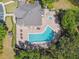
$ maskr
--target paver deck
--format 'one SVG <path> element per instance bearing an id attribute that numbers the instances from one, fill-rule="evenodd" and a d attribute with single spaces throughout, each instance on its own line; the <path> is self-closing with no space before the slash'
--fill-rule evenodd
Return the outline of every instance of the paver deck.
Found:
<path id="1" fill-rule="evenodd" d="M 28 33 L 39 33 L 43 32 L 45 28 L 47 25 L 51 26 L 52 30 L 56 32 L 57 33 L 58 33 L 60 29 L 60 25 L 59 27 L 58 23 L 56 23 L 56 18 L 54 16 L 53 12 L 50 12 L 51 16 L 52 14 L 52 19 L 50 19 L 52 20 L 48 19 L 49 13 L 48 15 L 49 11 L 46 9 L 45 8 L 45 13 L 43 17 L 42 18 L 42 25 L 40 26 L 28 26 L 30 27 L 26 26 L 22 26 L 16 25 L 16 37 L 17 39 L 16 38 L 17 42 L 18 45 L 18 41 L 26 42 L 24 41 L 28 40 Z M 20 31 L 22 28 L 22 32 L 23 36 L 22 34 L 23 38 L 22 40 L 20 36 L 21 32 Z M 38 27 L 41 29 L 39 30 L 35 29 Z"/>

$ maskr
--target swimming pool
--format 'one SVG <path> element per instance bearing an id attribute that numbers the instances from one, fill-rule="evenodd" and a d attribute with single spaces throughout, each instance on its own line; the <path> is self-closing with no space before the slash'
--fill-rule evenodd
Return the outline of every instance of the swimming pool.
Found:
<path id="1" fill-rule="evenodd" d="M 0 4 L 0 20 L 3 20 L 4 15 L 3 17 L 4 14 L 3 9 L 3 8 L 2 4 Z"/>
<path id="2" fill-rule="evenodd" d="M 54 39 L 55 35 L 55 33 L 48 25 L 43 33 L 32 34 L 34 33 L 30 34 L 29 35 L 29 41 L 30 43 L 37 42 L 49 42 Z"/>

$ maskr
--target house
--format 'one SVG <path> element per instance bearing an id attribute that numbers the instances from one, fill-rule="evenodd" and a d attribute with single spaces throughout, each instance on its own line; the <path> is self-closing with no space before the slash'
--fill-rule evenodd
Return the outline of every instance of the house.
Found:
<path id="1" fill-rule="evenodd" d="M 25 3 L 21 5 L 16 9 L 14 13 L 15 14 L 16 22 L 16 43 L 18 46 L 22 46 L 21 45 L 22 42 L 23 47 L 22 45 L 23 48 L 24 46 L 24 50 L 27 45 L 25 45 L 25 42 L 28 41 L 28 42 L 36 47 L 37 46 L 39 46 L 47 48 L 48 46 L 49 44 L 50 46 L 49 42 L 55 39 L 55 35 L 57 35 L 54 33 L 58 33 L 60 29 L 59 25 L 56 21 L 56 12 L 54 11 L 50 11 L 47 9 L 42 9 L 41 6 L 37 0 L 34 4 L 30 4 L 29 2 L 29 4 L 25 4 Z M 19 3 L 21 4 L 21 2 Z M 19 43 L 20 41 L 21 43 Z"/>

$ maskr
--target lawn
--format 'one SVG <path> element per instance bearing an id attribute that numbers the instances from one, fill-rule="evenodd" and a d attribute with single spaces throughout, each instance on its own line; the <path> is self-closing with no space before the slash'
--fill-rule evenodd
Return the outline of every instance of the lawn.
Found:
<path id="1" fill-rule="evenodd" d="M 14 3 L 11 3 L 5 6 L 6 10 L 6 13 L 10 13 L 14 12 L 14 11 L 17 7 L 17 2 L 12 2 Z"/>
<path id="2" fill-rule="evenodd" d="M 53 7 L 56 9 L 67 9 L 78 8 L 78 7 L 73 5 L 69 0 L 60 0 L 56 2 L 55 2 Z"/>
<path id="3" fill-rule="evenodd" d="M 3 0 L 0 0 L 1 3 Z"/>
<path id="4" fill-rule="evenodd" d="M 13 33 L 12 40 L 12 47 L 15 48 L 16 38 L 16 24 L 13 24 L 12 33 Z"/>
<path id="5" fill-rule="evenodd" d="M 10 16 L 7 16 L 6 19 L 6 24 L 8 28 L 8 31 L 12 31 L 12 25 L 13 27 L 12 22 L 12 18 L 14 17 Z"/>
<path id="6" fill-rule="evenodd" d="M 5 3 L 13 0 L 0 0 L 1 2 Z"/>
<path id="7" fill-rule="evenodd" d="M 9 38 L 8 37 L 8 32 L 4 40 L 3 41 L 3 46 L 4 46 L 2 51 L 4 52 L 1 54 L 0 55 L 0 59 L 14 59 L 14 52 L 12 47 L 11 46 L 12 42 L 11 44 L 12 40 Z"/>
<path id="8" fill-rule="evenodd" d="M 15 36 L 16 32 L 16 26 L 13 21 L 13 17 L 11 16 L 7 16 L 6 19 L 6 24 L 8 28 L 8 31 L 12 31 L 13 35 L 12 38 L 12 45 L 10 46 L 14 47 L 15 45 L 15 40 L 16 42 L 15 38 L 16 40 L 16 34 Z"/>
<path id="9" fill-rule="evenodd" d="M 8 32 L 7 33 L 6 37 L 3 41 L 3 47 L 4 47 L 2 51 L 2 53 L 3 51 L 2 56 L 0 54 L 1 58 L 0 56 L 0 59 L 14 59 L 14 55 L 13 46 L 12 48 L 13 42 L 15 46 L 15 37 L 14 39 L 15 35 L 15 26 L 13 22 L 13 17 L 12 16 L 8 16 L 4 19 L 6 19 L 5 22 L 6 20 L 6 24 L 8 28 L 8 31 L 11 31 L 12 31 L 13 34 L 12 39 L 8 37 Z M 0 52 L 1 53 L 1 50 Z"/>

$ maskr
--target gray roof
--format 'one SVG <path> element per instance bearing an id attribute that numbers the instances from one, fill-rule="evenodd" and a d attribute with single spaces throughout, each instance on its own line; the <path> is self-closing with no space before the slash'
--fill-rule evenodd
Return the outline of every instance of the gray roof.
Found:
<path id="1" fill-rule="evenodd" d="M 33 26 L 31 25 L 37 26 L 42 25 L 42 16 L 41 16 L 43 13 L 43 9 L 42 11 L 41 7 L 37 1 L 34 5 L 32 4 L 25 4 L 16 9 L 15 14 L 15 15 L 17 19 L 17 21 L 16 21 L 18 25 Z"/>

